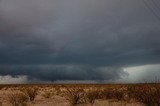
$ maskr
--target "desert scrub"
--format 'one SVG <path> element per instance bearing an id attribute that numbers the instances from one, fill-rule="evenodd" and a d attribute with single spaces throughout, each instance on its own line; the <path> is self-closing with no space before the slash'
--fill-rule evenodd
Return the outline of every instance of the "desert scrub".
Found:
<path id="1" fill-rule="evenodd" d="M 146 90 L 148 91 L 141 89 L 143 90 L 137 91 L 135 94 L 134 92 L 135 96 L 134 94 L 135 97 L 134 98 L 138 101 L 144 103 L 148 106 L 153 106 L 155 100 L 154 99 L 155 96 L 153 92 L 149 90 Z"/>
<path id="2" fill-rule="evenodd" d="M 15 92 L 12 92 L 7 95 L 7 99 L 9 103 L 13 106 L 27 106 L 28 99 L 29 99 L 27 95 L 22 92 L 17 91 L 13 91 Z"/>
<path id="3" fill-rule="evenodd" d="M 99 98 L 103 95 L 99 95 L 101 94 L 100 91 L 96 90 L 88 90 L 87 92 L 86 90 L 85 97 L 87 101 L 88 102 L 93 104 L 96 99 L 101 99 Z"/>
<path id="4" fill-rule="evenodd" d="M 93 104 L 96 99 L 110 99 L 123 100 L 124 98 L 124 92 L 122 91 L 114 90 L 104 89 L 100 89 L 102 90 L 96 89 L 98 90 L 90 90 L 86 91 L 85 97 L 87 101 Z"/>
<path id="5" fill-rule="evenodd" d="M 135 97 L 136 99 L 137 100 L 144 103 L 148 106 L 160 106 L 160 91 L 159 87 L 143 86 L 145 87 L 141 87 L 141 89 L 137 92 Z"/>
<path id="6" fill-rule="evenodd" d="M 84 102 L 83 101 L 84 95 L 85 93 L 83 89 L 79 87 L 66 87 L 66 91 L 65 92 L 64 91 L 65 95 L 64 97 L 69 101 L 70 105 L 74 105 L 80 103 Z"/>
<path id="7" fill-rule="evenodd" d="M 60 95 L 61 96 L 62 91 L 60 90 L 64 87 L 57 86 L 55 87 L 54 88 L 54 94 L 56 95 Z"/>
<path id="8" fill-rule="evenodd" d="M 44 98 L 50 98 L 54 95 L 52 91 L 51 90 L 47 90 L 43 92 L 42 95 Z"/>
<path id="9" fill-rule="evenodd" d="M 124 92 L 116 90 L 117 91 L 109 91 L 105 92 L 106 94 L 106 98 L 108 99 L 112 99 L 123 100 L 124 98 Z"/>
<path id="10" fill-rule="evenodd" d="M 30 101 L 34 101 L 34 100 L 38 93 L 38 88 L 36 87 L 26 87 L 19 89 L 26 94 L 27 95 L 28 95 Z"/>

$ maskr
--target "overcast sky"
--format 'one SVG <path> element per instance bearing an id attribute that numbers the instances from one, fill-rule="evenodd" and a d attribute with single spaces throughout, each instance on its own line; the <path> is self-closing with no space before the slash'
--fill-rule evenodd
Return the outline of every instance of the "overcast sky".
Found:
<path id="1" fill-rule="evenodd" d="M 118 82 L 116 81 L 126 82 L 126 80 L 130 82 L 151 81 L 157 77 L 160 77 L 160 18 L 159 10 L 160 2 L 157 0 L 143 2 L 143 0 L 0 0 L 0 79 L 1 79 L 0 83 L 12 83 L 13 80 L 16 83 L 45 82 L 75 81 Z"/>

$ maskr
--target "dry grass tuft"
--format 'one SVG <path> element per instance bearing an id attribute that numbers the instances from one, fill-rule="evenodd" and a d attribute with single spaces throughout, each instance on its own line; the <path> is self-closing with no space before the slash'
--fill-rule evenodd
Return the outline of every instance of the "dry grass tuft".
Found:
<path id="1" fill-rule="evenodd" d="M 83 89 L 79 87 L 68 87 L 70 88 L 66 87 L 65 98 L 68 100 L 71 105 L 75 105 L 76 104 L 84 102 L 83 101 L 84 95 L 85 93 Z"/>
<path id="2" fill-rule="evenodd" d="M 28 96 L 30 100 L 30 101 L 34 101 L 35 98 L 38 94 L 38 88 L 36 87 L 23 87 L 25 88 L 21 88 L 20 91 L 21 91 L 27 95 L 28 95 Z"/>
<path id="3" fill-rule="evenodd" d="M 90 90 L 85 93 L 85 97 L 87 101 L 88 102 L 93 104 L 95 101 L 95 100 L 100 98 L 100 92 L 97 90 Z"/>
<path id="4" fill-rule="evenodd" d="M 145 86 L 135 86 L 134 89 L 131 90 L 129 94 L 129 97 L 132 98 L 136 99 L 138 102 L 141 102 L 147 105 L 148 106 L 160 106 L 160 86 L 150 86 L 146 84 Z"/>
<path id="5" fill-rule="evenodd" d="M 46 98 L 50 98 L 54 95 L 52 91 L 50 90 L 46 90 L 48 91 L 44 91 L 42 94 L 43 97 Z"/>
<path id="6" fill-rule="evenodd" d="M 27 95 L 23 93 L 18 91 L 16 91 L 9 93 L 7 96 L 8 102 L 13 106 L 27 106 L 28 96 Z"/>

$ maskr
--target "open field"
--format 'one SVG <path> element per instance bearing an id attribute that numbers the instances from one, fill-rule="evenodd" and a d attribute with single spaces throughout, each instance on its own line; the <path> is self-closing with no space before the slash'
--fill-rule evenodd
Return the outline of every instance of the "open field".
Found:
<path id="1" fill-rule="evenodd" d="M 160 84 L 105 84 L 52 84 L 31 84 L 29 85 L 0 85 L 0 106 L 160 106 Z"/>

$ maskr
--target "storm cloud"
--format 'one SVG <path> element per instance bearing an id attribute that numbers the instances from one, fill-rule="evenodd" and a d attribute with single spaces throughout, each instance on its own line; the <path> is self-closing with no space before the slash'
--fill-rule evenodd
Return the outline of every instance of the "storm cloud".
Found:
<path id="1" fill-rule="evenodd" d="M 2 70 L 1 73 L 4 76 L 8 74 L 9 73 L 14 76 L 21 75 L 29 75 L 29 79 L 37 80 L 48 81 L 66 80 L 96 80 L 98 81 L 103 80 L 101 81 L 108 80 L 113 80 L 121 78 L 120 76 L 124 76 L 127 75 L 122 69 L 114 67 L 94 67 L 83 65 L 32 65 L 34 66 L 28 65 L 24 65 L 18 66 L 14 65 L 10 66 L 11 65 L 7 66 L 1 66 L 0 69 Z"/>
<path id="2" fill-rule="evenodd" d="M 42 0 L 1 0 L 0 3 L 0 75 L 4 76 L 7 75 L 13 76 L 24 75 L 31 79 L 35 79 L 43 81 L 70 80 L 116 80 L 120 79 L 124 76 L 128 76 L 129 74 L 122 70 L 126 67 L 131 67 L 149 64 L 160 64 L 160 21 L 145 5 L 142 0 L 100 0 L 102 1 L 94 0 Z"/>

